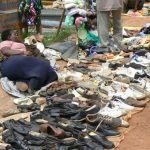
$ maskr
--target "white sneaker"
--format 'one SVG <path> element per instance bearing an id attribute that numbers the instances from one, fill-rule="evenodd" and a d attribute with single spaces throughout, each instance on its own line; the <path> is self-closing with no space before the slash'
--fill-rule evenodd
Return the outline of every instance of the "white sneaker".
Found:
<path id="1" fill-rule="evenodd" d="M 106 106 L 100 110 L 99 113 L 99 114 L 103 115 L 107 115 L 107 116 L 116 118 L 122 116 L 126 114 L 125 111 L 124 111 L 117 106 L 111 108 L 108 106 Z"/>
<path id="2" fill-rule="evenodd" d="M 144 90 L 139 87 L 134 85 L 135 86 L 131 85 L 130 88 L 132 90 L 134 98 L 133 96 L 133 98 L 139 99 L 143 99 L 146 98 L 146 95 Z"/>
<path id="3" fill-rule="evenodd" d="M 133 110 L 134 108 L 134 107 L 127 104 L 126 104 L 119 99 L 115 98 L 117 99 L 115 99 L 112 101 L 110 102 L 114 105 L 117 106 L 121 109 L 124 109 L 122 110 L 126 112 L 124 113 L 127 113 Z"/>

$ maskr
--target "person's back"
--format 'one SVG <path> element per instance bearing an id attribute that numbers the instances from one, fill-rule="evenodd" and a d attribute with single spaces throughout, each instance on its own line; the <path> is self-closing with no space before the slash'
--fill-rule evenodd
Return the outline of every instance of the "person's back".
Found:
<path id="1" fill-rule="evenodd" d="M 25 56 L 18 55 L 14 56 L 11 56 L 7 59 L 1 64 L 1 72 L 3 77 L 7 77 L 11 80 L 14 81 L 24 81 L 30 84 L 31 84 L 32 88 L 36 90 L 40 89 L 43 86 L 58 79 L 56 72 L 53 69 L 47 61 L 42 60 L 35 57 L 29 56 Z"/>

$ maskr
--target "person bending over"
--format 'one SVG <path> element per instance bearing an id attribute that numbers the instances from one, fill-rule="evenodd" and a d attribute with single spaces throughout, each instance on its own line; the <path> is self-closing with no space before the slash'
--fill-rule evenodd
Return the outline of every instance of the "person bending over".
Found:
<path id="1" fill-rule="evenodd" d="M 0 43 L 0 51 L 3 56 L 4 54 L 4 56 L 1 63 L 0 68 L 2 76 L 3 77 L 8 77 L 8 79 L 9 79 L 16 82 L 16 85 L 18 85 L 18 89 L 22 91 L 27 91 L 27 90 L 31 91 L 38 90 L 43 86 L 47 85 L 47 84 L 59 79 L 58 78 L 57 74 L 54 70 L 50 65 L 48 61 L 42 60 L 38 58 L 30 56 L 24 56 L 27 55 L 26 52 L 25 48 L 23 45 L 25 44 L 19 43 L 19 42 L 14 43 L 16 40 L 16 33 L 14 36 L 14 32 L 11 32 L 11 34 L 8 34 L 7 30 L 2 32 L 1 37 L 4 41 Z M 9 43 L 8 45 L 4 45 L 4 43 L 5 41 Z M 12 44 L 15 44 L 17 43 L 17 46 Z M 22 83 L 23 85 L 23 86 L 21 85 Z"/>

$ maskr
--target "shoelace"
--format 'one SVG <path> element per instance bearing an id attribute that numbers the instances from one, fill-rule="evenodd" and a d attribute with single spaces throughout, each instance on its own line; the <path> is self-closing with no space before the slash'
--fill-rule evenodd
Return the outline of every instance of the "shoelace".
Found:
<path id="1" fill-rule="evenodd" d="M 107 116 L 98 115 L 101 119 L 101 120 L 97 126 L 95 130 L 96 132 L 104 120 L 111 121 L 113 119 L 111 117 Z"/>

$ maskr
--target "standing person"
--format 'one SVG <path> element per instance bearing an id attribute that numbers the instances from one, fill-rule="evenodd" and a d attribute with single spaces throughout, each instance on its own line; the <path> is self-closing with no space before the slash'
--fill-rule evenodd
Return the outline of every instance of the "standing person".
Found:
<path id="1" fill-rule="evenodd" d="M 42 0 L 20 0 L 18 11 L 19 13 L 19 18 L 21 22 L 25 28 L 25 31 L 28 32 L 28 27 L 34 25 L 36 26 L 36 29 L 37 33 L 42 33 L 41 20 L 41 11 L 43 8 Z"/>
<path id="2" fill-rule="evenodd" d="M 109 31 L 110 19 L 110 14 L 112 14 L 113 24 L 113 31 L 114 39 L 117 43 L 119 47 L 123 37 L 122 34 L 122 27 L 121 16 L 123 5 L 123 0 L 96 0 L 97 12 L 97 24 L 98 34 L 101 41 L 101 47 L 108 47 L 109 45 Z"/>

